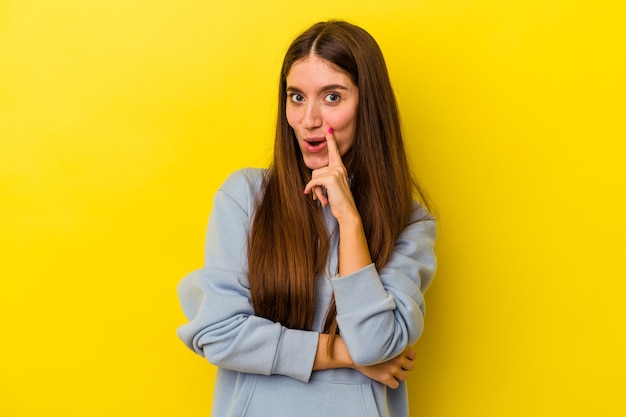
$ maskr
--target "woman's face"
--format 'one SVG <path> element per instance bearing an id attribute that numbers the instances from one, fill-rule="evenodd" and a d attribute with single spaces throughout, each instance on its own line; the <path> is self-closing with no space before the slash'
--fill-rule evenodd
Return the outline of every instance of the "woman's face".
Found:
<path id="1" fill-rule="evenodd" d="M 328 154 L 325 134 L 331 126 L 341 155 L 345 154 L 353 144 L 359 96 L 357 87 L 346 73 L 337 69 L 333 64 L 315 55 L 312 54 L 295 62 L 292 66 L 286 78 L 286 111 L 287 121 L 294 131 L 306 166 L 311 169 L 317 169 L 328 165 Z"/>

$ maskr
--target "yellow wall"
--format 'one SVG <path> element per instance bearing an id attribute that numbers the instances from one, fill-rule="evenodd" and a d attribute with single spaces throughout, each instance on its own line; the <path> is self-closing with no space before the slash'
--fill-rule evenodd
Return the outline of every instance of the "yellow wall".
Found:
<path id="1" fill-rule="evenodd" d="M 625 216 L 625 7 L 623 1 L 509 0 L 458 1 L 348 0 L 238 2 L 232 1 L 96 0 L 4 1 L 0 10 L 0 416 L 146 416 L 209 415 L 212 367 L 186 349 L 173 333 L 182 320 L 174 288 L 184 274 L 201 265 L 205 227 L 214 191 L 229 172 L 243 166 L 264 166 L 270 155 L 278 68 L 287 44 L 299 31 L 318 20 L 342 17 L 367 28 L 381 43 L 398 94 L 413 162 L 440 212 L 439 273 L 428 295 L 427 331 L 419 344 L 417 369 L 411 376 L 412 416 L 622 416 L 626 414 Z"/>

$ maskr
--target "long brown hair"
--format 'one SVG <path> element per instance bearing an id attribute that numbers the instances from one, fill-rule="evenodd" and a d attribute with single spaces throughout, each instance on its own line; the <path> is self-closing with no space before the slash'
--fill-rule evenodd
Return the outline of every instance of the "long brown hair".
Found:
<path id="1" fill-rule="evenodd" d="M 426 199 L 411 173 L 404 147 L 398 109 L 382 53 L 374 39 L 363 29 L 343 21 L 330 21 L 315 24 L 296 38 L 286 52 L 280 76 L 278 100 L 278 113 L 273 161 L 264 178 L 263 191 L 254 214 L 248 245 L 248 270 L 252 302 L 256 314 L 294 329 L 311 330 L 315 306 L 315 277 L 325 269 L 329 249 L 328 234 L 317 203 L 309 197 L 302 195 L 302 191 L 311 177 L 311 171 L 304 163 L 295 135 L 286 118 L 286 78 L 293 64 L 312 53 L 330 62 L 350 76 L 359 91 L 359 100 L 355 135 L 351 149 L 342 157 L 347 170 L 352 176 L 352 192 L 361 217 L 372 260 L 379 269 L 387 262 L 400 233 L 408 225 L 413 209 L 413 200 L 416 195 L 428 207 Z M 333 335 L 337 332 L 336 313 L 333 301 L 328 312 L 324 331 Z"/>

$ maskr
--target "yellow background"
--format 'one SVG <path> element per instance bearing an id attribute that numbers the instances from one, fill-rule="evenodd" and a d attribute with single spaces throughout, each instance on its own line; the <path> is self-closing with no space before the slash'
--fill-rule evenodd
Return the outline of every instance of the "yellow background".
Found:
<path id="1" fill-rule="evenodd" d="M 418 346 L 417 369 L 410 376 L 412 416 L 626 416 L 625 205 L 625 7 L 623 1 L 512 0 L 363 0 L 302 2 L 284 1 L 45 0 L 33 1 L 3 0 L 0 11 L 0 416 L 144 416 L 209 415 L 213 367 L 186 349 L 174 334 L 183 320 L 174 289 L 181 276 L 201 266 L 205 228 L 213 194 L 228 173 L 243 166 L 264 166 L 271 156 L 277 77 L 282 54 L 293 37 L 315 21 L 342 17 L 365 27 L 377 38 L 385 54 L 401 107 L 411 158 L 440 215 L 439 272 L 428 294 L 427 328 Z"/>

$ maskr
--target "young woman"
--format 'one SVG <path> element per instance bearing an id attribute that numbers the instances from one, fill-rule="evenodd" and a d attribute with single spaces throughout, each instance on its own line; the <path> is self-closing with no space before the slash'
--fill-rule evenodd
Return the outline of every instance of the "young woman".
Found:
<path id="1" fill-rule="evenodd" d="M 381 50 L 365 30 L 345 22 L 333 21 L 315 24 L 295 39 L 286 53 L 280 77 L 278 115 L 273 164 L 267 170 L 245 169 L 231 175 L 216 194 L 208 228 L 204 268 L 188 275 L 179 285 L 180 302 L 189 322 L 178 329 L 178 335 L 190 348 L 219 367 L 213 403 L 213 416 L 280 417 L 322 417 L 409 416 L 405 380 L 413 367 L 414 351 L 409 348 L 422 333 L 424 306 L 423 294 L 435 273 L 435 221 L 429 213 L 422 193 L 413 179 L 405 153 L 396 103 Z"/>

